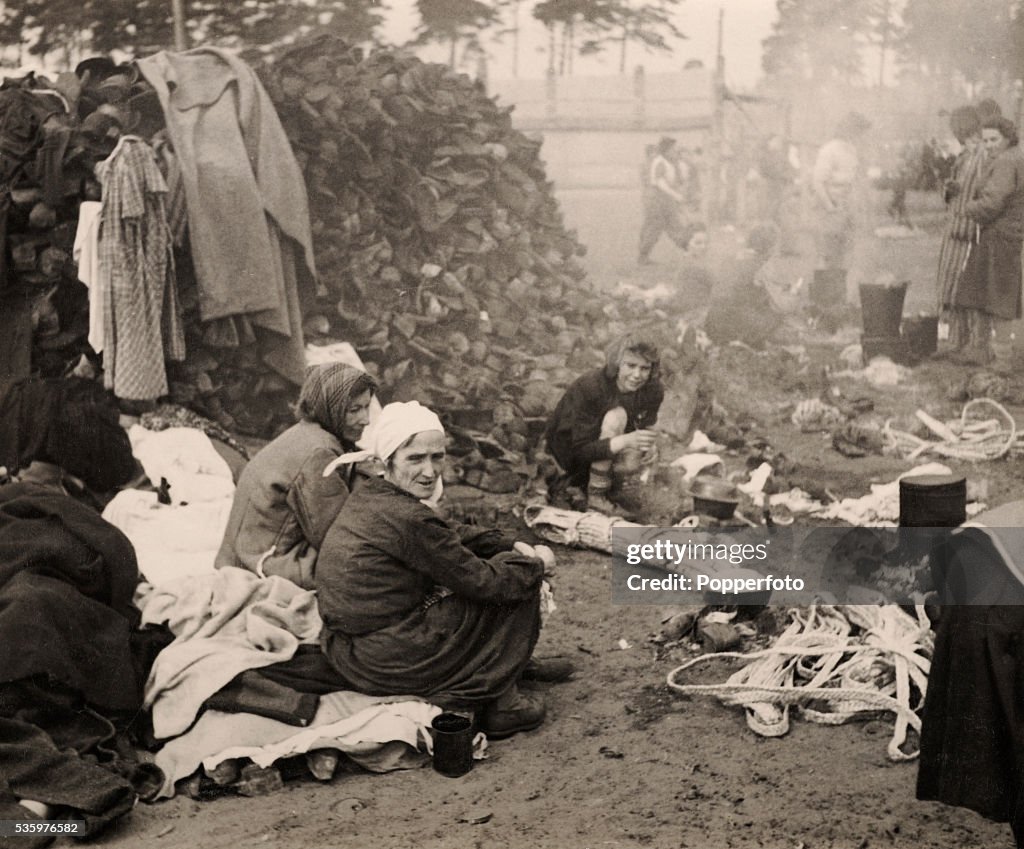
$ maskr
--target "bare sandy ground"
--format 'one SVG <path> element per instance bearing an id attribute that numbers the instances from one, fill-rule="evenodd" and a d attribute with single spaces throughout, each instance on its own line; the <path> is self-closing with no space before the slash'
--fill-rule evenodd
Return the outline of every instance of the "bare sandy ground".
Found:
<path id="1" fill-rule="evenodd" d="M 220 849 L 243 847 L 376 847 L 380 849 L 624 849 L 631 846 L 658 849 L 869 849 L 993 849 L 1012 846 L 1009 830 L 968 812 L 914 800 L 916 765 L 886 760 L 889 720 L 879 719 L 838 727 L 814 726 L 796 718 L 787 737 L 764 740 L 747 729 L 742 712 L 709 699 L 682 700 L 664 685 L 667 673 L 687 656 L 661 656 L 647 638 L 658 629 L 664 608 L 611 605 L 608 558 L 600 553 L 561 551 L 555 587 L 559 609 L 543 635 L 540 654 L 569 654 L 580 666 L 574 681 L 546 689 L 550 720 L 538 731 L 491 745 L 490 757 L 460 779 L 446 779 L 427 768 L 385 775 L 346 773 L 323 785 L 310 779 L 290 781 L 282 792 L 259 798 L 229 797 L 201 803 L 184 798 L 139 807 L 102 840 L 106 846 Z M 593 247 L 587 265 L 602 284 L 632 276 L 639 205 L 595 192 L 564 197 L 568 220 Z M 782 419 L 764 422 L 764 432 L 792 459 L 851 494 L 861 494 L 871 480 L 891 480 L 906 464 L 886 458 L 846 460 L 819 437 L 796 434 Z M 914 280 L 908 304 L 929 305 L 937 238 L 869 242 L 861 254 L 865 274 L 890 268 Z M 877 393 L 879 408 L 911 413 L 915 405 L 941 398 L 949 378 L 941 366 L 927 366 L 912 386 Z M 1020 464 L 1009 462 L 964 469 L 971 476 L 989 479 L 995 504 L 1013 495 Z M 652 274 L 670 276 L 673 247 L 662 244 Z M 806 258 L 784 259 L 778 273 L 801 274 Z M 709 680 L 724 680 L 726 668 L 703 672 Z M 770 402 L 775 388 L 766 384 L 761 401 Z"/>

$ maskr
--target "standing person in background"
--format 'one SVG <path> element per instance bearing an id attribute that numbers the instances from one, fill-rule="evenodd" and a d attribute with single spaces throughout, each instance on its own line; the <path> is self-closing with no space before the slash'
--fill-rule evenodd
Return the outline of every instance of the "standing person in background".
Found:
<path id="1" fill-rule="evenodd" d="M 996 327 L 997 339 L 994 349 L 991 338 L 977 340 L 979 348 L 965 351 L 960 359 L 973 364 L 996 360 L 995 367 L 1002 371 L 1010 370 L 1012 349 L 1006 324 L 1022 316 L 1022 271 L 1021 252 L 1024 245 L 1024 156 L 1019 149 L 1017 131 L 1012 121 L 1001 117 L 993 117 L 982 122 L 982 141 L 988 155 L 976 197 L 965 205 L 965 213 L 981 232 L 968 258 L 953 304 L 958 307 L 980 310 L 1001 325 Z"/>
<path id="2" fill-rule="evenodd" d="M 955 302 L 962 274 L 970 252 L 975 228 L 966 214 L 966 206 L 973 198 L 986 158 L 985 148 L 981 143 L 981 122 L 976 109 L 970 106 L 960 106 L 950 114 L 950 128 L 962 148 L 954 163 L 951 177 L 943 186 L 943 196 L 947 206 L 947 221 L 940 248 L 937 278 L 938 306 L 950 327 L 950 341 L 954 351 L 984 348 L 991 333 L 991 323 L 986 313 L 976 309 L 956 306 Z"/>
<path id="3" fill-rule="evenodd" d="M 834 136 L 818 150 L 812 176 L 813 219 L 816 223 L 815 239 L 816 261 L 811 296 L 817 306 L 830 305 L 845 298 L 845 286 L 854 239 L 855 219 L 854 211 L 856 188 L 860 167 L 857 143 L 870 127 L 870 123 L 861 113 L 851 112 L 838 123 Z"/>
<path id="4" fill-rule="evenodd" d="M 675 149 L 675 163 L 677 171 L 677 181 L 678 191 L 681 197 L 680 208 L 684 222 L 696 212 L 690 206 L 689 199 L 691 195 L 691 183 L 695 178 L 695 167 L 686 148 L 678 144 Z"/>
<path id="5" fill-rule="evenodd" d="M 698 216 L 702 214 L 703 194 L 703 187 L 706 182 L 707 164 L 702 146 L 698 146 L 690 150 L 684 150 L 684 155 L 691 169 L 690 176 L 686 189 L 685 206 L 692 214 Z"/>
<path id="6" fill-rule="evenodd" d="M 650 263 L 650 252 L 664 232 L 680 249 L 686 250 L 686 233 L 679 216 L 680 208 L 684 201 L 677 163 L 675 139 L 665 136 L 658 142 L 655 154 L 649 165 L 643 223 L 641 228 L 638 263 L 644 265 Z"/>
<path id="7" fill-rule="evenodd" d="M 762 181 L 761 202 L 758 217 L 763 221 L 778 222 L 784 212 L 784 204 L 794 185 L 797 173 L 790 161 L 788 145 L 782 136 L 777 133 L 770 136 L 760 150 L 757 168 Z"/>

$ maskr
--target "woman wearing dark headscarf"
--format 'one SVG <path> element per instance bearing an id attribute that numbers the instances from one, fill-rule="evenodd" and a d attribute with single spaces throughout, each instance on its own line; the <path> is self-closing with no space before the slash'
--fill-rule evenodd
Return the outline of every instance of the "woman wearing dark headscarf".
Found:
<path id="1" fill-rule="evenodd" d="M 1021 252 L 1024 241 L 1024 157 L 1019 148 L 1016 127 L 1007 118 L 993 117 L 982 122 L 982 141 L 989 157 L 983 172 L 977 197 L 966 204 L 965 214 L 980 229 L 980 236 L 967 261 L 954 301 L 955 306 L 983 311 L 994 321 L 1012 321 L 1022 316 Z M 974 363 L 988 363 L 994 356 L 990 338 L 977 340 L 977 350 L 966 352 L 965 360 Z M 995 353 L 999 355 L 996 366 L 1002 368 L 1009 366 L 1008 345 L 1000 344 Z"/>
<path id="2" fill-rule="evenodd" d="M 967 204 L 972 200 L 986 161 L 985 149 L 981 143 L 981 120 L 976 109 L 968 105 L 952 110 L 949 126 L 963 149 L 954 163 L 952 177 L 945 187 L 944 193 L 947 204 L 947 222 L 940 249 L 937 279 L 939 306 L 946 313 L 950 326 L 950 340 L 956 350 L 978 345 L 979 340 L 987 341 L 991 331 L 991 321 L 985 313 L 975 309 L 956 307 L 955 300 L 963 270 L 971 249 L 975 227 L 966 214 Z"/>
<path id="3" fill-rule="evenodd" d="M 216 567 L 242 567 L 261 575 L 280 575 L 307 589 L 314 589 L 316 559 L 323 537 L 344 503 L 352 487 L 355 471 L 353 465 L 343 465 L 326 478 L 322 471 L 340 455 L 352 449 L 369 419 L 369 409 L 377 384 L 369 375 L 348 365 L 337 363 L 308 368 L 297 406 L 298 422 L 262 449 L 244 469 L 239 480 L 225 535 L 216 559 Z"/>
<path id="4" fill-rule="evenodd" d="M 549 419 L 546 432 L 548 449 L 568 476 L 570 485 L 581 487 L 587 492 L 589 509 L 607 513 L 621 512 L 609 499 L 616 495 L 613 483 L 630 473 L 637 470 L 640 457 L 651 452 L 655 445 L 656 436 L 649 428 L 655 424 L 665 394 L 659 376 L 659 353 L 656 347 L 628 333 L 614 342 L 606 353 L 606 365 L 580 377 L 568 388 Z"/>

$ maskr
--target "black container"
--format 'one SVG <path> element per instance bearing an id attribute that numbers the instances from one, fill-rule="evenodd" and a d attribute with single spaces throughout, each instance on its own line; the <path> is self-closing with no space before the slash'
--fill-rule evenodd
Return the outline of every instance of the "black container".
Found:
<path id="1" fill-rule="evenodd" d="M 966 522 L 966 480 L 964 476 L 948 475 L 922 475 L 911 477 L 900 479 L 900 527 L 941 528 L 956 527 Z"/>
<path id="2" fill-rule="evenodd" d="M 898 338 L 900 334 L 900 325 L 908 282 L 904 281 L 895 286 L 882 286 L 871 284 L 860 284 L 859 289 L 863 327 L 865 337 L 883 337 Z"/>
<path id="3" fill-rule="evenodd" d="M 920 315 L 904 317 L 901 328 L 901 332 L 908 357 L 916 362 L 926 359 L 936 353 L 938 345 L 938 316 Z"/>
<path id="4" fill-rule="evenodd" d="M 448 777 L 459 777 L 469 772 L 473 765 L 473 747 L 474 731 L 472 722 L 468 717 L 453 713 L 445 712 L 435 717 L 431 723 L 433 742 L 433 766 L 436 771 Z"/>
<path id="5" fill-rule="evenodd" d="M 887 336 L 875 337 L 864 334 L 861 339 L 862 356 L 863 362 L 866 366 L 873 358 L 882 356 L 887 357 L 895 362 L 904 362 L 906 353 L 904 343 L 898 335 L 894 337 Z"/>

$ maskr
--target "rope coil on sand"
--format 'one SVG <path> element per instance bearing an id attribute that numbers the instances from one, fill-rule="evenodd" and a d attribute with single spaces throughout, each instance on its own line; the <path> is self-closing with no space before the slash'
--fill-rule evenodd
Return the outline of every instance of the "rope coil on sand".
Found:
<path id="1" fill-rule="evenodd" d="M 952 427 L 939 429 L 929 424 L 931 431 L 941 437 L 938 441 L 930 441 L 891 427 L 891 420 L 886 422 L 883 431 L 887 446 L 899 452 L 907 459 L 915 459 L 922 454 L 931 453 L 944 457 L 973 461 L 989 461 L 1005 456 L 1011 452 L 1024 451 L 1024 446 L 1020 442 L 1015 420 L 1006 408 L 993 399 L 983 397 L 970 400 L 962 409 L 959 423 Z M 969 413 L 985 407 L 993 408 L 1000 418 L 975 419 Z M 921 418 L 928 424 L 927 417 Z"/>
<path id="2" fill-rule="evenodd" d="M 724 652 L 701 655 L 669 672 L 667 685 L 680 693 L 717 696 L 724 704 L 743 706 L 749 728 L 763 737 L 781 737 L 789 731 L 789 707 L 801 706 L 804 717 L 817 724 L 839 725 L 865 712 L 882 711 L 894 713 L 897 719 L 887 750 L 890 760 L 901 761 L 916 759 L 918 751 L 904 752 L 908 729 L 921 733 L 920 711 L 926 692 L 933 638 L 923 607 L 916 607 L 916 620 L 896 605 L 864 606 L 814 606 L 790 611 L 795 618 L 772 647 L 753 653 Z M 683 671 L 713 658 L 740 658 L 751 661 L 722 684 L 680 684 L 676 679 Z M 855 626 L 862 633 L 852 635 Z"/>

